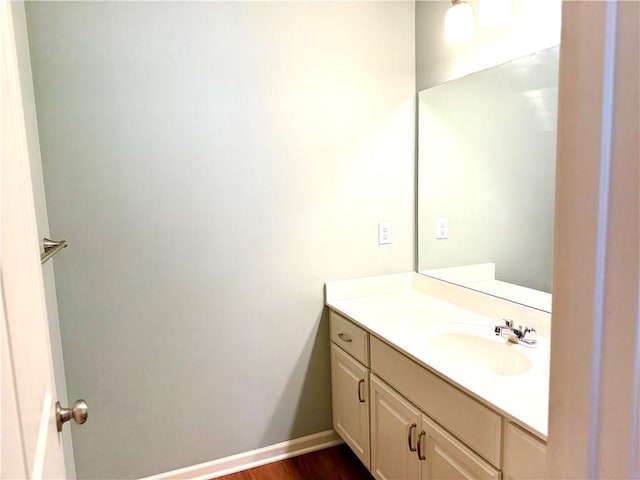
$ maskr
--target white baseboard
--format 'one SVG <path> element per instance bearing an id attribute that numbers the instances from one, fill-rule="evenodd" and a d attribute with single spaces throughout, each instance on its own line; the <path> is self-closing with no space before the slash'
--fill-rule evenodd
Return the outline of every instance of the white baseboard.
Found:
<path id="1" fill-rule="evenodd" d="M 195 465 L 146 477 L 140 480 L 206 480 L 222 476 L 315 451 L 341 444 L 342 440 L 333 429 L 322 432 L 242 453 Z"/>

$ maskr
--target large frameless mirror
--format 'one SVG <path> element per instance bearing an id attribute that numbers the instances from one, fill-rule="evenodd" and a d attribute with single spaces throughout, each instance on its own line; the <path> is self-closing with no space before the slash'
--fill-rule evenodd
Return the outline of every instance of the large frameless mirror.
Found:
<path id="1" fill-rule="evenodd" d="M 551 311 L 552 258 L 554 211 L 559 47 L 552 48 L 421 91 L 418 98 L 418 272 L 546 311 Z"/>

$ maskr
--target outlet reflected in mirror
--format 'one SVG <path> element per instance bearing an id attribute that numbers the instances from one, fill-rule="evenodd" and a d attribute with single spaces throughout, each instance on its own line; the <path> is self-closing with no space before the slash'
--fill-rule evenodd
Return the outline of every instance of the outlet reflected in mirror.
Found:
<path id="1" fill-rule="evenodd" d="M 559 47 L 554 47 L 420 92 L 418 112 L 418 271 L 422 273 L 546 311 L 551 311 L 552 252 L 553 240 L 558 72 Z M 443 219 L 446 219 L 446 235 L 442 235 Z"/>

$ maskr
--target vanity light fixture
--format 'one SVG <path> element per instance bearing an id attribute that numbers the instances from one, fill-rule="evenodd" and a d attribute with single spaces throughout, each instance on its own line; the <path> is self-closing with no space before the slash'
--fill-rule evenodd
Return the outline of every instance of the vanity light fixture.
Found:
<path id="1" fill-rule="evenodd" d="M 475 27 L 475 22 L 473 10 L 466 0 L 451 0 L 452 4 L 446 12 L 444 30 L 445 28 L 445 37 L 448 42 L 453 43 L 460 43 L 470 39 L 474 33 Z"/>

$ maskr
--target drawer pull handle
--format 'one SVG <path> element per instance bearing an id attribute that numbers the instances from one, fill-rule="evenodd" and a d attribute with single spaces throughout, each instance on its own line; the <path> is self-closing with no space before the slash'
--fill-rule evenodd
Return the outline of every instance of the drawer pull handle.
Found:
<path id="1" fill-rule="evenodd" d="M 365 379 L 360 379 L 358 383 L 358 399 L 360 403 L 365 403 L 365 399 L 363 398 L 362 391 L 362 387 L 364 384 Z"/>
<path id="2" fill-rule="evenodd" d="M 418 457 L 420 461 L 426 460 L 426 457 L 423 452 L 423 444 L 422 439 L 426 436 L 426 432 L 425 431 L 421 431 L 418 437 L 417 451 Z"/>
<path id="3" fill-rule="evenodd" d="M 342 340 L 348 343 L 351 343 L 352 341 L 352 340 L 349 336 L 344 333 L 340 332 L 342 333 L 338 333 L 338 337 Z"/>
<path id="4" fill-rule="evenodd" d="M 415 446 L 413 446 L 413 441 L 414 433 L 416 429 L 417 425 L 416 423 L 412 423 L 409 427 L 408 436 L 408 447 L 410 452 L 416 452 L 416 449 L 417 450 Z"/>

